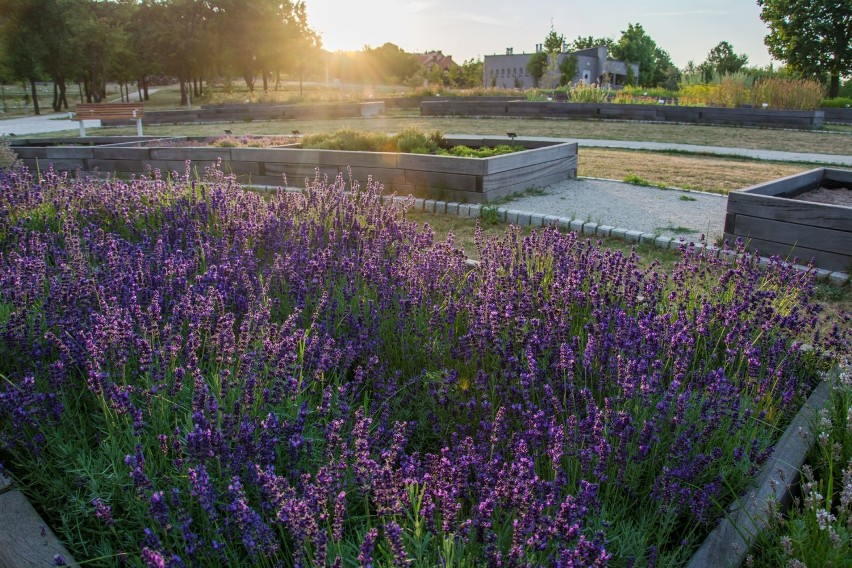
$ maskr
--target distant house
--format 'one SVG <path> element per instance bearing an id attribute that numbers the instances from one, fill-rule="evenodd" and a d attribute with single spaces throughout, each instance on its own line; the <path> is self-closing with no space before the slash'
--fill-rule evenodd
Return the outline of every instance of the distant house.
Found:
<path id="1" fill-rule="evenodd" d="M 573 52 L 562 52 L 557 55 L 556 69 L 551 73 L 546 72 L 539 85 L 546 88 L 557 86 L 559 82 L 559 73 L 558 66 L 565 58 L 573 56 L 577 59 L 577 71 L 571 82 L 576 83 L 583 81 L 587 83 L 596 83 L 608 88 L 616 88 L 626 85 L 630 77 L 628 67 L 632 68 L 632 76 L 634 84 L 639 75 L 639 65 L 609 59 L 606 45 Z M 485 55 L 484 60 L 483 85 L 487 87 L 514 88 L 525 89 L 535 87 L 534 80 L 527 69 L 532 53 L 514 54 L 510 47 L 505 55 Z"/>
<path id="2" fill-rule="evenodd" d="M 446 56 L 440 51 L 433 51 L 422 54 L 415 54 L 420 64 L 430 71 L 434 66 L 438 66 L 441 70 L 442 74 L 448 72 L 451 67 L 455 67 L 457 64 L 453 61 L 452 56 Z"/>

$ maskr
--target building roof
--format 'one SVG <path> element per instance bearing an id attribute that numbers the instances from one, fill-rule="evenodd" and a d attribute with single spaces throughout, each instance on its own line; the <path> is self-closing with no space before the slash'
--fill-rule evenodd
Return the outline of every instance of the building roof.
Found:
<path id="1" fill-rule="evenodd" d="M 453 61 L 452 56 L 447 56 L 442 53 L 443 52 L 439 50 L 420 54 L 415 54 L 420 64 L 428 69 L 436 65 L 440 67 L 443 71 L 447 71 L 451 67 L 455 67 L 457 64 Z"/>

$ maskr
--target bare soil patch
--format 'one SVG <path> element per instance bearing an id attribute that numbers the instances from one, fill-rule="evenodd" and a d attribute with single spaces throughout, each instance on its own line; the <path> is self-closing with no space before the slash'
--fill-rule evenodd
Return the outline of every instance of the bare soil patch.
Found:
<path id="1" fill-rule="evenodd" d="M 794 199 L 804 201 L 843 206 L 848 207 L 852 207 L 852 189 L 844 187 L 836 188 L 831 188 L 821 187 L 806 192 L 792 198 Z"/>

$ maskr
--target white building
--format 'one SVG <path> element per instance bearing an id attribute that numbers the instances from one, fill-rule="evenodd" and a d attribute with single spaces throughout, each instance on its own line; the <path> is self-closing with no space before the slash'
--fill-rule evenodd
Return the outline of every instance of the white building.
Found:
<path id="1" fill-rule="evenodd" d="M 575 57 L 577 61 L 577 72 L 571 82 L 576 83 L 583 81 L 587 83 L 596 83 L 608 88 L 623 86 L 628 83 L 629 74 L 628 67 L 632 68 L 632 78 L 634 82 L 639 79 L 639 65 L 609 59 L 606 45 L 597 47 L 568 53 L 564 52 L 558 53 L 555 65 L 549 65 L 538 86 L 545 88 L 558 87 L 560 75 L 558 66 L 565 58 Z M 527 69 L 532 53 L 514 54 L 510 47 L 505 55 L 485 55 L 484 60 L 484 69 L 483 86 L 488 87 L 528 89 L 535 87 L 534 80 Z"/>

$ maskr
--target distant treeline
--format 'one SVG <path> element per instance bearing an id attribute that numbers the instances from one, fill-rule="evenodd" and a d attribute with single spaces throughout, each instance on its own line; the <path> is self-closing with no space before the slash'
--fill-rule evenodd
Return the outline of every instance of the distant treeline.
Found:
<path id="1" fill-rule="evenodd" d="M 134 83 L 146 101 L 152 77 L 173 76 L 181 86 L 181 105 L 204 93 L 205 82 L 213 78 L 243 78 L 248 90 L 276 88 L 282 77 L 303 79 L 310 77 L 365 82 L 410 82 L 436 80 L 462 88 L 468 81 L 460 70 L 432 71 L 423 68 L 415 57 L 390 44 L 355 52 L 325 53 L 318 33 L 309 26 L 304 1 L 274 0 L 3 0 L 0 4 L 0 82 L 28 82 L 35 112 L 39 114 L 36 81 L 50 81 L 54 84 L 52 106 L 54 111 L 68 109 L 69 87 L 73 87 L 81 101 L 100 102 L 105 98 L 107 81 L 120 84 L 123 97 Z M 478 85 L 481 81 L 481 67 L 475 68 L 467 76 Z"/>

